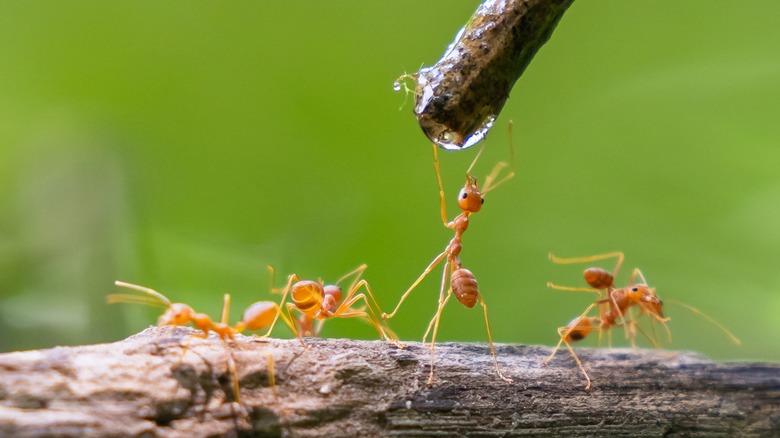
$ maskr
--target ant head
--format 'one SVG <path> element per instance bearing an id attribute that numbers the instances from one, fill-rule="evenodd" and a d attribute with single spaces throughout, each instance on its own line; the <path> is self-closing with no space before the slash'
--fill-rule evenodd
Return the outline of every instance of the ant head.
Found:
<path id="1" fill-rule="evenodd" d="M 636 295 L 636 300 L 643 311 L 656 316 L 660 318 L 664 318 L 663 311 L 663 302 L 655 293 L 655 288 L 651 288 L 643 284 L 638 284 L 630 287 L 630 293 Z"/>
<path id="2" fill-rule="evenodd" d="M 327 297 L 331 297 L 335 303 L 340 303 L 343 297 L 343 293 L 342 288 L 336 285 L 326 285 L 323 290 L 324 296 Z"/>
<path id="3" fill-rule="evenodd" d="M 337 308 L 343 297 L 343 293 L 341 287 L 334 285 L 326 285 L 323 290 L 324 298 L 322 304 L 324 308 L 331 312 L 335 312 Z"/>
<path id="4" fill-rule="evenodd" d="M 158 318 L 158 323 L 160 326 L 167 325 L 171 325 L 176 326 L 183 325 L 190 321 L 195 311 L 188 305 L 181 303 L 174 303 Z"/>
<path id="5" fill-rule="evenodd" d="M 474 213 L 479 211 L 484 203 L 484 199 L 478 187 L 476 178 L 469 175 L 467 175 L 466 183 L 464 187 L 460 192 L 458 199 L 459 208 L 465 212 Z"/>
<path id="6" fill-rule="evenodd" d="M 646 293 L 642 295 L 643 309 L 650 313 L 655 315 L 660 318 L 664 318 L 663 309 L 663 303 L 661 299 L 655 294 L 655 288 L 648 288 Z"/>

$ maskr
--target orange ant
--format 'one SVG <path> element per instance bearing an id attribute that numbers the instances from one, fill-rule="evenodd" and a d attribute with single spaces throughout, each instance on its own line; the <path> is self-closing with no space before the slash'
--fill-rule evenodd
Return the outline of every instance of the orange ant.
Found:
<path id="1" fill-rule="evenodd" d="M 383 327 L 366 296 L 367 293 L 377 310 L 380 310 L 368 283 L 362 276 L 368 265 L 363 264 L 344 275 L 333 284 L 326 284 L 322 281 L 302 280 L 295 274 L 289 275 L 286 285 L 282 289 L 273 288 L 274 267 L 268 267 L 271 274 L 272 292 L 283 294 L 279 305 L 275 305 L 276 311 L 267 332 L 261 337 L 270 336 L 278 317 L 281 317 L 292 330 L 296 337 L 300 338 L 307 335 L 318 336 L 325 320 L 332 318 L 360 318 L 367 319 L 375 328 L 382 339 L 398 344 L 396 335 L 387 327 Z M 342 281 L 353 276 L 345 297 L 343 289 L 339 285 Z M 356 303 L 361 300 L 366 304 L 363 308 L 352 308 Z M 292 314 L 293 309 L 302 315 L 296 320 Z M 357 293 L 361 288 L 365 288 L 365 293 Z M 286 302 L 288 294 L 293 302 Z M 316 328 L 313 321 L 318 321 Z"/>
<path id="2" fill-rule="evenodd" d="M 239 390 L 237 374 L 234 360 L 227 346 L 227 340 L 234 340 L 234 336 L 246 329 L 251 330 L 260 330 L 274 322 L 278 307 L 273 301 L 260 301 L 247 308 L 242 319 L 235 326 L 231 326 L 227 323 L 230 303 L 230 294 L 225 294 L 223 300 L 223 307 L 220 321 L 215 322 L 208 315 L 197 312 L 189 305 L 182 303 L 173 303 L 162 293 L 146 287 L 116 280 L 115 285 L 142 293 L 144 295 L 120 294 L 109 294 L 106 301 L 110 304 L 123 302 L 165 306 L 166 310 L 158 319 L 158 326 L 181 326 L 190 322 L 203 333 L 193 335 L 207 339 L 209 332 L 214 332 L 224 343 L 228 356 L 227 364 L 232 377 L 232 389 L 237 402 L 239 398 Z"/>
<path id="3" fill-rule="evenodd" d="M 636 268 L 632 271 L 628 286 L 621 288 L 615 288 L 614 279 L 624 259 L 622 251 L 593 256 L 576 258 L 558 258 L 550 253 L 550 258 L 553 262 L 562 264 L 581 263 L 613 258 L 617 259 L 616 265 L 612 272 L 597 267 L 585 268 L 584 279 L 592 288 L 560 286 L 548 282 L 548 287 L 561 290 L 592 292 L 598 294 L 599 298 L 586 309 L 581 315 L 570 322 L 567 326 L 557 328 L 560 339 L 550 356 L 542 363 L 546 365 L 556 354 L 562 342 L 564 343 L 581 370 L 587 381 L 585 389 L 590 390 L 591 381 L 580 360 L 569 343 L 585 339 L 592 331 L 607 332 L 614 326 L 623 326 L 632 345 L 635 346 L 635 342 L 638 318 L 644 315 L 663 324 L 671 341 L 671 334 L 666 324 L 671 319 L 663 315 L 663 303 L 655 293 L 655 288 L 649 287 L 641 271 Z M 697 309 L 684 304 L 691 311 L 699 314 L 722 330 L 734 343 L 739 344 L 739 340 L 724 327 Z M 599 317 L 586 316 L 595 307 L 599 308 Z M 633 308 L 637 308 L 640 313 L 636 316 L 625 316 Z M 654 339 L 648 337 L 654 345 L 658 346 Z M 640 282 L 634 282 L 638 278 Z"/>
<path id="4" fill-rule="evenodd" d="M 484 145 L 478 152 L 466 172 L 466 182 L 458 197 L 458 205 L 461 211 L 452 221 L 448 221 L 443 187 L 438 156 L 438 146 L 433 144 L 434 164 L 439 187 L 442 220 L 445 227 L 454 231 L 455 235 L 445 248 L 426 268 L 423 272 L 404 293 L 392 313 L 381 315 L 385 319 L 392 318 L 408 296 L 419 284 L 440 262 L 445 261 L 442 277 L 437 311 L 429 324 L 423 339 L 425 345 L 429 332 L 433 329 L 430 346 L 431 356 L 431 368 L 428 384 L 432 385 L 434 374 L 434 353 L 435 341 L 442 312 L 453 293 L 465 307 L 473 308 L 478 300 L 483 309 L 489 344 L 498 376 L 507 383 L 512 383 L 511 379 L 505 377 L 499 368 L 490 330 L 485 299 L 479 292 L 476 278 L 470 270 L 463 268 L 459 257 L 462 247 L 462 236 L 468 227 L 471 215 L 481 210 L 484 200 L 484 196 L 489 192 L 513 177 L 515 174 L 513 170 L 496 182 L 499 172 L 510 164 L 504 161 L 497 163 L 486 178 L 482 190 L 479 189 L 476 178 L 471 175 L 471 171 L 484 150 Z M 449 287 L 445 295 L 445 289 L 449 274 Z M 512 127 L 510 123 L 510 139 Z"/>

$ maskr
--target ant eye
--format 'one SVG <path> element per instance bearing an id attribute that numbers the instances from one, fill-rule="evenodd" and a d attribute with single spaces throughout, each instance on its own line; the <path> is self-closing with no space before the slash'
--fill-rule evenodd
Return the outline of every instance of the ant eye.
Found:
<path id="1" fill-rule="evenodd" d="M 632 287 L 631 291 L 632 290 L 634 292 L 638 291 L 638 288 L 636 287 Z"/>
<path id="2" fill-rule="evenodd" d="M 464 191 L 461 192 L 461 197 L 462 199 L 466 199 L 468 195 L 466 195 L 468 194 Z"/>
<path id="3" fill-rule="evenodd" d="M 485 200 L 483 199 L 485 198 L 481 198 L 481 202 L 483 205 Z"/>

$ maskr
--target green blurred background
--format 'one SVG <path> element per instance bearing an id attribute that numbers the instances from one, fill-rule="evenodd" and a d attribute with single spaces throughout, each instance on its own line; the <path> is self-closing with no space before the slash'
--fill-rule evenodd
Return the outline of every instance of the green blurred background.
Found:
<path id="1" fill-rule="evenodd" d="M 233 320 L 248 303 L 269 297 L 268 263 L 280 272 L 332 281 L 363 262 L 369 265 L 366 275 L 386 311 L 453 235 L 440 223 L 438 194 L 429 145 L 411 113 L 411 102 L 391 89 L 396 76 L 435 62 L 477 6 L 477 1 L 377 1 L 330 2 L 3 2 L 0 14 L 0 351 L 118 340 L 154 323 L 160 309 L 104 303 L 115 278 L 146 285 L 218 317 L 223 292 L 234 294 Z M 481 177 L 508 154 L 507 121 L 514 120 L 518 177 L 491 194 L 465 236 L 462 260 L 476 275 L 488 303 L 496 342 L 556 343 L 555 329 L 584 310 L 592 296 L 546 289 L 546 281 L 580 286 L 583 265 L 552 265 L 547 252 L 567 257 L 621 250 L 628 256 L 619 283 L 624 283 L 632 267 L 639 266 L 664 300 L 677 299 L 698 307 L 732 329 L 745 343 L 737 348 L 707 322 L 679 306 L 667 304 L 674 349 L 696 350 L 719 359 L 780 360 L 780 146 L 780 2 L 613 1 L 575 2 L 514 89 L 489 138 L 486 153 L 474 172 Z M 422 284 L 390 323 L 403 339 L 419 340 L 435 308 L 438 273 Z M 444 312 L 440 340 L 486 341 L 481 312 L 452 303 Z M 442 154 L 444 185 L 451 202 L 460 188 L 474 150 Z M 324 337 L 377 338 L 370 325 L 340 319 L 326 324 Z"/>

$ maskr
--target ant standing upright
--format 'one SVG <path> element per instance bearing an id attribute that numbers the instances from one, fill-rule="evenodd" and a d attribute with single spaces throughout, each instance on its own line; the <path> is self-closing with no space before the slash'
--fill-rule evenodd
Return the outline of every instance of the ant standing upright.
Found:
<path id="1" fill-rule="evenodd" d="M 431 360 L 431 367 L 428 384 L 432 385 L 434 377 L 434 351 L 437 332 L 443 310 L 453 293 L 458 301 L 470 309 L 479 302 L 483 310 L 490 348 L 498 376 L 508 384 L 513 381 L 504 376 L 499 367 L 492 339 L 485 300 L 479 291 L 475 275 L 469 270 L 463 267 L 459 257 L 462 247 L 462 237 L 469 225 L 471 215 L 481 210 L 484 200 L 484 195 L 510 179 L 515 175 L 513 170 L 497 181 L 500 171 L 510 165 L 504 161 L 497 163 L 487 177 L 481 191 L 476 178 L 471 175 L 471 171 L 484 150 L 484 145 L 478 152 L 466 172 L 466 182 L 458 197 L 458 205 L 462 212 L 451 221 L 447 220 L 446 204 L 438 157 L 438 146 L 433 144 L 434 165 L 438 181 L 443 225 L 454 232 L 454 236 L 442 252 L 433 259 L 423 272 L 404 293 L 392 313 L 381 315 L 385 320 L 394 317 L 401 305 L 409 295 L 431 271 L 444 261 L 437 311 L 431 320 L 423 339 L 424 345 L 429 333 L 433 330 L 430 344 Z M 449 276 L 449 288 L 446 287 Z"/>

